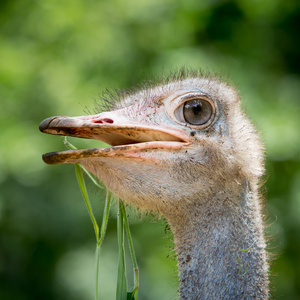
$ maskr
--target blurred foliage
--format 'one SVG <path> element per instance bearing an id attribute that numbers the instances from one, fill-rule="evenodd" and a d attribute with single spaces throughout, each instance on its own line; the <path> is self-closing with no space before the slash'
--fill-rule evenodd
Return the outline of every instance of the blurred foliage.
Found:
<path id="1" fill-rule="evenodd" d="M 276 259 L 272 263 L 273 299 L 300 299 L 300 132 L 300 79 L 299 38 L 300 2 L 290 0 L 237 0 L 233 1 L 221 0 L 126 0 L 97 1 L 87 0 L 39 0 L 31 1 L 1 0 L 0 8 L 0 104 L 0 299 L 92 299 L 94 288 L 94 233 L 74 175 L 74 166 L 46 166 L 41 159 L 41 153 L 64 149 L 62 138 L 43 135 L 38 130 L 39 121 L 51 115 L 82 115 L 86 107 L 93 111 L 93 99 L 106 87 L 127 88 L 150 76 L 188 65 L 194 68 L 216 71 L 229 76 L 239 90 L 246 110 L 259 129 L 266 144 L 267 162 L 267 180 L 264 191 L 268 213 L 270 248 Z M 176 262 L 173 254 L 167 258 L 172 245 L 164 231 L 165 225 L 162 221 L 132 216 L 130 220 L 141 273 L 140 299 L 176 299 L 177 287 Z M 114 212 L 102 250 L 100 295 L 105 299 L 113 299 L 115 294 L 117 245 L 116 236 L 116 217 Z M 91 186 L 97 215 L 101 216 L 104 195 Z M 89 148 L 90 142 L 82 141 Z"/>

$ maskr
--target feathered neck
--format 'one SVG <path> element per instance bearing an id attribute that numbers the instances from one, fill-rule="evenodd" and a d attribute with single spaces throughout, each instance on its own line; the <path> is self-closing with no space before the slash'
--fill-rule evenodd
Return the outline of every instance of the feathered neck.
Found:
<path id="1" fill-rule="evenodd" d="M 263 227 L 257 191 L 251 191 L 248 184 L 244 183 L 241 187 L 239 192 L 231 193 L 217 193 L 212 197 L 198 199 L 198 208 L 190 212 L 178 222 L 170 218 L 169 222 L 174 235 L 175 246 L 177 251 L 180 282 L 180 299 L 268 299 L 268 269 L 265 239 L 263 235 Z M 209 201 L 211 205 L 205 205 Z"/>

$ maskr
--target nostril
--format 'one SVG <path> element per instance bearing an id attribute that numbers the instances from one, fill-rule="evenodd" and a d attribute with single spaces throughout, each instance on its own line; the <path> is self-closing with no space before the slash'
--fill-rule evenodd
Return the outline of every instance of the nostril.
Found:
<path id="1" fill-rule="evenodd" d="M 104 118 L 103 121 L 107 123 L 110 123 L 111 124 L 115 122 L 113 120 L 108 118 Z"/>
<path id="2" fill-rule="evenodd" d="M 111 119 L 107 118 L 105 118 L 101 119 L 93 120 L 93 123 L 101 123 L 99 124 L 107 123 L 111 124 L 115 122 Z"/>

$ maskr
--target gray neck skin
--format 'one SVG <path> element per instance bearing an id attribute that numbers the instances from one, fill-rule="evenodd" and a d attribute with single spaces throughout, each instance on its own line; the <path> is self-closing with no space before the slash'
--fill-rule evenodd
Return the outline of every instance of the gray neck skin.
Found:
<path id="1" fill-rule="evenodd" d="M 172 217 L 168 218 L 173 233 L 177 253 L 180 279 L 180 299 L 268 299 L 268 270 L 260 209 L 256 193 L 251 193 L 246 183 L 236 195 L 216 196 L 206 201 L 200 200 L 197 208 L 193 208 L 186 216 L 181 218 L 182 222 L 178 222 L 178 216 L 172 220 Z"/>

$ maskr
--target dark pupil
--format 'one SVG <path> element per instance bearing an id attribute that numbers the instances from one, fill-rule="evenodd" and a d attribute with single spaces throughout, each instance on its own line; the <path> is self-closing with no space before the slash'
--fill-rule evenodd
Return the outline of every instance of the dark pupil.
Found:
<path id="1" fill-rule="evenodd" d="M 193 113 L 194 115 L 198 115 L 202 110 L 202 103 L 198 103 L 194 106 L 192 106 Z"/>
<path id="2" fill-rule="evenodd" d="M 211 105 L 208 101 L 201 99 L 196 99 L 185 102 L 183 109 L 183 114 L 186 122 L 192 125 L 202 125 L 208 122 L 210 119 L 212 113 L 212 109 Z"/>

